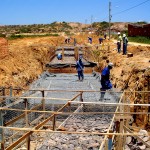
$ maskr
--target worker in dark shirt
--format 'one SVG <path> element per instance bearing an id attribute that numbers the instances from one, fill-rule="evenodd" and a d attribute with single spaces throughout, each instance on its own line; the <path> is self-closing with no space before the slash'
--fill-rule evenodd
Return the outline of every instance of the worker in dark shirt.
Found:
<path id="1" fill-rule="evenodd" d="M 103 100 L 105 95 L 105 91 L 112 88 L 112 85 L 110 81 L 110 70 L 112 69 L 113 65 L 113 63 L 109 63 L 108 66 L 103 69 L 101 75 L 101 90 L 100 88 L 101 92 L 101 96 L 100 100 Z"/>
<path id="2" fill-rule="evenodd" d="M 102 44 L 103 42 L 103 38 L 101 36 L 99 39 L 99 44 Z"/>
<path id="3" fill-rule="evenodd" d="M 79 59 L 76 64 L 77 74 L 78 72 L 78 77 L 79 81 L 83 81 L 84 77 L 83 71 L 84 67 L 82 60 L 82 56 L 80 56 Z"/>
<path id="4" fill-rule="evenodd" d="M 91 45 L 92 43 L 92 37 L 88 37 L 88 41 Z"/>

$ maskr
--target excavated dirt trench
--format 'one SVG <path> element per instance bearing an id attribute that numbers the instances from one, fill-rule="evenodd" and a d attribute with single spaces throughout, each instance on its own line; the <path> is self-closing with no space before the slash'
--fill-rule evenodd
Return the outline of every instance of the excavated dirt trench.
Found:
<path id="1" fill-rule="evenodd" d="M 9 86 L 11 80 L 11 85 L 19 86 L 21 85 L 22 87 L 30 85 L 34 80 L 36 80 L 38 75 L 42 73 L 43 69 L 43 64 L 48 62 L 48 58 L 47 56 L 45 61 L 42 57 L 48 54 L 52 55 L 48 52 L 49 48 L 47 50 L 46 45 L 43 49 L 43 43 L 40 47 L 38 43 L 39 41 L 38 39 L 36 45 L 34 45 L 32 39 L 30 42 L 26 43 L 29 40 L 27 38 L 24 43 L 25 48 L 21 45 L 22 46 L 15 45 L 15 42 L 10 45 L 11 49 L 10 54 L 10 56 L 5 59 L 1 60 L 1 64 L 5 67 L 1 67 L 2 73 L 0 77 L 3 85 Z M 114 50 L 115 51 L 110 51 L 106 53 L 105 54 L 110 61 L 114 62 L 115 66 L 113 71 L 112 69 L 112 77 L 114 84 L 119 89 L 123 87 L 124 83 L 124 82 L 128 81 L 128 85 L 127 89 L 134 89 L 136 81 L 140 82 L 136 89 L 144 90 L 145 88 L 145 79 L 142 77 L 149 73 L 149 52 L 149 48 L 148 47 L 136 46 L 131 47 L 133 48 L 128 47 L 130 52 L 130 49 L 133 54 L 133 58 L 128 58 L 119 54 Z M 136 67 L 132 76 L 129 80 L 127 80 L 132 68 L 132 70 L 134 65 Z M 138 117 L 136 121 L 137 125 L 141 125 L 142 121 L 142 118 Z M 27 55 L 25 52 L 21 51 L 22 48 L 27 50 Z M 12 72 L 9 68 L 7 64 L 9 64 L 13 71 Z M 15 67 L 13 66 L 14 62 L 18 62 Z M 19 62 L 22 62 L 22 66 L 19 66 Z M 82 146 L 82 144 L 79 144 L 79 150 Z M 27 58 L 29 58 L 29 62 L 26 63 Z M 71 72 L 72 68 L 70 70 L 70 67 L 68 72 Z M 70 89 L 70 85 L 66 87 Z M 15 59 L 15 56 L 18 56 L 17 59 Z M 12 49 L 13 45 L 15 50 Z M 33 65 L 30 65 L 32 61 Z M 5 77 L 7 73 L 7 78 L 5 78 Z M 63 68 L 61 71 L 63 72 Z M 137 76 L 139 77 L 137 80 Z M 60 139 L 59 142 L 61 142 Z M 112 47 L 111 50 L 113 49 Z M 42 56 L 41 54 L 42 51 Z M 23 55 L 24 57 L 21 56 Z M 66 146 L 65 144 L 64 147 Z"/>

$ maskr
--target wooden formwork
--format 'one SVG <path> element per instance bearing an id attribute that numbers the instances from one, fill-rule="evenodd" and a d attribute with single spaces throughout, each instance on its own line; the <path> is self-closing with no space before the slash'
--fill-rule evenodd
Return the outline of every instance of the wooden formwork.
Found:
<path id="1" fill-rule="evenodd" d="M 35 132 L 45 132 L 45 131 L 40 128 L 45 125 L 48 121 L 51 121 L 53 125 L 52 127 L 53 131 L 51 130 L 46 132 L 55 133 L 61 133 L 65 134 L 69 133 L 76 134 L 90 134 L 105 135 L 103 142 L 101 145 L 100 150 L 104 148 L 107 149 L 109 144 L 108 144 L 110 140 L 115 141 L 115 147 L 117 150 L 121 150 L 120 148 L 124 149 L 123 148 L 125 144 L 126 138 L 127 135 L 134 136 L 138 136 L 138 133 L 133 132 L 135 133 L 130 132 L 129 120 L 131 119 L 131 115 L 136 114 L 143 114 L 143 115 L 148 114 L 150 113 L 142 112 L 137 113 L 131 112 L 130 111 L 130 106 L 136 106 L 149 107 L 150 105 L 150 104 L 132 104 L 128 101 L 128 91 L 125 91 L 122 95 L 120 99 L 119 103 L 109 103 L 95 102 L 95 104 L 103 106 L 117 106 L 116 111 L 114 112 L 89 112 L 90 115 L 91 114 L 97 113 L 98 114 L 105 114 L 103 113 L 110 114 L 114 114 L 114 117 L 113 117 L 110 125 L 106 133 L 94 132 L 87 132 L 83 133 L 63 131 L 55 131 L 55 127 L 56 117 L 59 114 L 66 114 L 70 115 L 74 112 L 63 112 L 63 108 L 69 107 L 73 104 L 77 104 L 81 105 L 81 103 L 84 107 L 84 104 L 93 104 L 93 102 L 84 102 L 82 95 L 85 92 L 101 92 L 99 91 L 74 91 L 79 93 L 73 98 L 71 99 L 66 99 L 66 103 L 61 108 L 56 111 L 49 111 L 49 113 L 51 113 L 50 117 L 49 117 L 45 119 L 44 116 L 48 111 L 45 110 L 45 100 L 48 99 L 53 99 L 45 97 L 44 92 L 47 91 L 58 91 L 56 90 L 46 90 L 40 89 L 38 90 L 32 90 L 35 91 L 39 91 L 42 93 L 42 97 L 20 97 L 25 103 L 25 109 L 23 110 L 12 109 L 7 107 L 1 107 L 0 110 L 13 110 L 25 112 L 17 118 L 12 119 L 11 121 L 6 123 L 5 126 L 1 126 L 1 129 L 10 129 L 18 131 L 26 131 L 26 133 L 20 138 L 6 148 L 4 148 L 4 141 L 0 143 L 2 143 L 2 149 L 11 150 L 19 144 L 26 140 L 27 144 L 27 149 L 30 149 L 30 135 Z M 28 114 L 32 112 L 39 112 L 43 113 L 42 117 L 43 121 L 32 128 L 29 128 L 28 123 Z M 37 99 L 41 99 L 41 104 L 43 109 L 40 111 L 36 110 L 39 106 L 38 105 L 33 108 L 29 110 L 27 108 L 27 99 L 33 99 L 31 98 Z M 25 118 L 26 122 L 26 126 L 24 128 L 8 127 L 12 124 L 17 120 L 21 119 L 19 118 Z M 118 129 L 113 130 L 113 126 L 115 122 L 116 123 L 118 127 Z M 80 96 L 80 101 L 73 101 Z M 72 91 L 60 90 L 61 91 L 72 92 Z M 80 114 L 80 112 L 76 112 L 73 114 Z M 143 144 L 146 144 L 141 140 L 143 139 L 140 139 Z M 150 148 L 149 144 L 145 145 Z M 6 99 L 6 95 L 5 97 L 1 96 Z M 84 114 L 84 113 L 83 111 L 82 114 Z M 87 114 L 89 113 L 85 112 Z"/>
<path id="2" fill-rule="evenodd" d="M 76 66 L 76 62 L 79 58 L 79 55 L 82 55 L 84 59 L 84 73 L 92 73 L 94 65 L 95 67 L 96 65 L 96 63 L 90 62 L 86 60 L 88 54 L 89 58 L 88 60 L 89 60 L 91 56 L 91 53 L 89 53 L 90 51 L 89 52 L 82 47 L 83 48 L 79 47 L 59 47 L 59 49 L 54 50 L 58 53 L 57 51 L 59 50 L 62 55 L 62 60 L 57 60 L 57 58 L 56 54 L 54 55 L 53 56 L 49 64 L 46 65 L 47 68 L 49 72 L 56 73 L 77 73 Z M 70 55 L 69 53 L 72 51 L 72 52 Z M 69 56 L 65 56 L 67 55 L 67 52 Z M 69 57 L 70 56 L 72 57 Z"/>

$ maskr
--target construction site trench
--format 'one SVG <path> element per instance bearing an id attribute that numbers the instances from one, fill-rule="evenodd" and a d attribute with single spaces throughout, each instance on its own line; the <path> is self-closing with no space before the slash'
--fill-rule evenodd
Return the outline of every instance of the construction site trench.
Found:
<path id="1" fill-rule="evenodd" d="M 130 114 L 128 96 L 130 94 L 123 91 L 118 91 L 115 89 L 106 92 L 104 101 L 100 101 L 100 75 L 96 72 L 93 73 L 93 68 L 97 65 L 90 60 L 87 60 L 87 52 L 82 50 L 80 47 L 60 47 L 54 51 L 54 55 L 50 58 L 50 62 L 46 64 L 47 70 L 40 75 L 38 79 L 31 84 L 29 90 L 24 92 L 21 97 L 9 96 L 2 97 L 3 101 L 2 104 L 1 115 L 2 120 L 0 125 L 5 127 L 1 128 L 1 149 L 11 150 L 14 149 L 21 150 L 25 149 L 48 150 L 100 150 L 115 149 L 120 150 L 124 148 L 127 149 L 135 149 L 150 148 L 149 143 L 149 135 L 141 133 L 135 133 L 134 137 L 136 137 L 134 142 L 132 142 L 133 132 L 129 129 L 129 126 L 132 121 L 132 115 Z M 76 60 L 78 59 L 79 55 L 83 57 L 83 62 L 85 66 L 84 75 L 84 81 L 78 81 L 78 77 L 76 71 Z M 62 54 L 62 60 L 57 60 L 57 55 L 60 51 Z M 140 135 L 139 139 L 137 138 L 138 134 Z M 12 93 L 14 89 L 10 89 Z"/>

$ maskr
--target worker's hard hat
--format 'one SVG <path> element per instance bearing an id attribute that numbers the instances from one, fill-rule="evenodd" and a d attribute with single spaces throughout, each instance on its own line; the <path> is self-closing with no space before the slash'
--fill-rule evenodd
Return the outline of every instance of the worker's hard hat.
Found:
<path id="1" fill-rule="evenodd" d="M 123 37 L 126 37 L 126 34 L 123 34 Z"/>
<path id="2" fill-rule="evenodd" d="M 118 35 L 120 35 L 120 32 L 118 32 Z"/>
<path id="3" fill-rule="evenodd" d="M 113 63 L 111 61 L 108 65 L 108 66 L 113 67 Z"/>
<path id="4" fill-rule="evenodd" d="M 82 55 L 81 56 L 80 54 L 79 59 L 82 59 Z"/>

